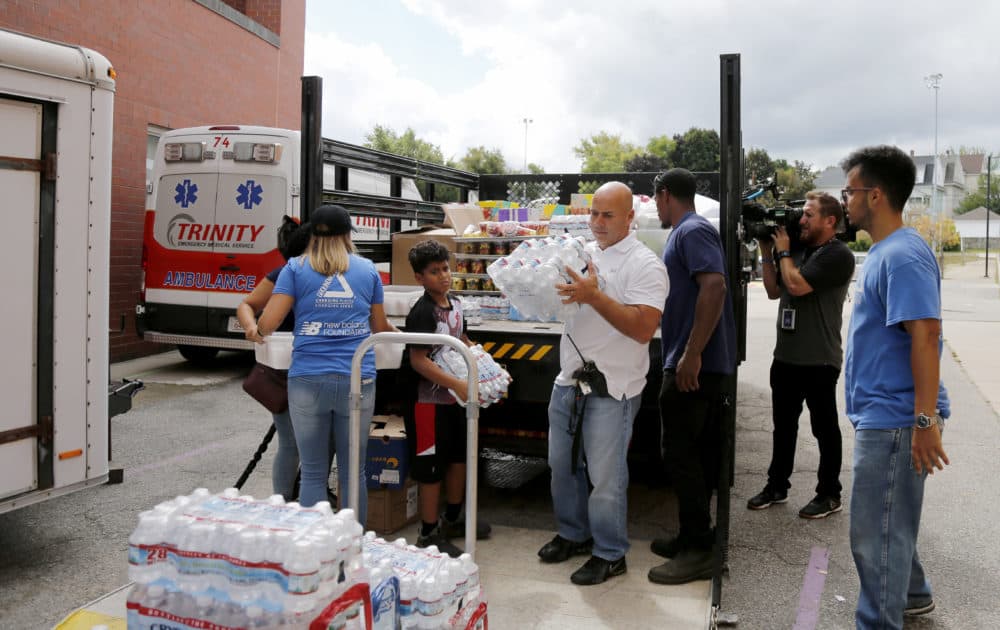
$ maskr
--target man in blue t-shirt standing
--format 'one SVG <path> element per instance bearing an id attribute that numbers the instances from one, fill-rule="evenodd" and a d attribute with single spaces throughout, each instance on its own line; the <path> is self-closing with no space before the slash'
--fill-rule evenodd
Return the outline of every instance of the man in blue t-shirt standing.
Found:
<path id="1" fill-rule="evenodd" d="M 939 377 L 941 343 L 940 269 L 931 250 L 916 231 L 903 225 L 902 211 L 915 183 L 916 168 L 911 158 L 898 148 L 884 145 L 859 149 L 841 163 L 848 180 L 842 194 L 850 222 L 869 233 L 874 241 L 861 270 L 848 335 L 845 364 L 846 410 L 855 430 L 849 540 L 861 583 L 856 613 L 856 628 L 903 628 L 903 616 L 929 613 L 935 606 L 916 548 L 926 475 L 950 463 L 941 442 L 942 419 L 950 416 L 949 399 Z"/>
<path id="2" fill-rule="evenodd" d="M 649 581 L 666 584 L 680 584 L 711 577 L 713 565 L 712 549 L 714 538 L 710 509 L 711 490 L 717 485 L 726 376 L 734 373 L 736 361 L 736 337 L 733 310 L 727 284 L 725 257 L 719 232 L 710 222 L 695 212 L 696 180 L 686 169 L 675 168 L 658 174 L 654 181 L 654 196 L 663 228 L 673 228 L 666 245 L 663 259 L 667 269 L 670 289 L 661 320 L 663 378 L 659 400 L 662 428 L 663 455 L 677 495 L 680 529 L 676 538 L 653 540 L 651 550 L 669 561 L 650 569 Z"/>

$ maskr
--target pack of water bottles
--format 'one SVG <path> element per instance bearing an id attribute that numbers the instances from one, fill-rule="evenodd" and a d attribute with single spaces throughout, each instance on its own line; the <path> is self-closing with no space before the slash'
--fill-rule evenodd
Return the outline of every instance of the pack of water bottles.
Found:
<path id="1" fill-rule="evenodd" d="M 489 353 L 484 350 L 481 345 L 477 344 L 469 348 L 476 360 L 479 383 L 479 403 L 481 407 L 486 407 L 500 400 L 506 393 L 512 378 L 509 373 L 498 364 Z M 468 367 L 464 357 L 456 350 L 448 346 L 444 346 L 434 356 L 435 363 L 445 371 L 458 378 L 464 380 L 468 379 Z M 463 408 L 464 404 L 453 391 L 449 390 Z"/>
<path id="2" fill-rule="evenodd" d="M 367 588 L 351 590 L 362 574 L 361 539 L 363 529 L 350 509 L 335 514 L 326 501 L 307 509 L 276 496 L 258 501 L 231 488 L 215 496 L 202 487 L 189 495 L 176 497 L 140 514 L 138 525 L 129 538 L 129 578 L 136 583 L 128 597 L 128 627 L 165 629 L 208 628 L 304 628 L 334 601 L 347 603 L 340 615 L 345 620 L 371 614 Z"/>
<path id="3" fill-rule="evenodd" d="M 419 548 L 400 538 L 390 543 L 371 532 L 366 532 L 363 543 L 363 564 L 370 570 L 369 581 L 372 586 L 372 597 L 376 620 L 372 626 L 378 630 L 384 629 L 483 630 L 487 623 L 487 605 L 479 579 L 479 568 L 467 553 L 456 559 L 439 552 L 436 547 Z M 388 598 L 381 596 L 380 590 L 394 590 L 398 600 L 398 616 L 392 617 Z M 397 625 L 391 625 L 394 618 Z"/>
<path id="4" fill-rule="evenodd" d="M 564 234 L 541 239 L 529 239 L 521 242 L 519 246 L 507 256 L 496 260 L 488 266 L 487 272 L 499 290 L 506 295 L 517 312 L 525 319 L 545 321 L 569 321 L 579 309 L 579 304 L 563 304 L 562 299 L 554 285 L 558 283 L 568 283 L 573 280 L 564 268 L 568 267 L 585 276 L 591 257 L 585 249 L 586 239 L 582 236 L 572 236 Z"/>
<path id="5" fill-rule="evenodd" d="M 347 509 L 334 513 L 326 501 L 309 508 L 286 502 L 278 495 L 260 501 L 230 488 L 215 496 L 204 488 L 162 503 L 140 515 L 138 525 L 129 538 L 129 577 L 135 584 L 127 597 L 127 621 L 129 630 L 247 629 L 280 629 L 395 630 L 399 628 L 474 628 L 460 618 L 451 620 L 460 609 L 472 620 L 476 611 L 467 610 L 466 602 L 482 603 L 478 588 L 478 569 L 467 557 L 443 574 L 441 567 L 451 559 L 434 549 L 418 550 L 401 545 L 378 545 L 372 532 L 365 538 L 352 510 Z M 414 605 L 412 584 L 423 584 L 430 575 L 456 576 L 448 599 L 431 599 L 433 606 Z M 402 625 L 405 618 L 424 625 Z M 456 589 L 463 593 L 459 602 L 453 598 Z M 437 602 L 450 605 L 438 611 Z"/>

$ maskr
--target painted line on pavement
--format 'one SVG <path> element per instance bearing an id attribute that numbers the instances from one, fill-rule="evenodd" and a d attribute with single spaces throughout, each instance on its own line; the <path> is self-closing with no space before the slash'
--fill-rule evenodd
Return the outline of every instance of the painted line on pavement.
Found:
<path id="1" fill-rule="evenodd" d="M 809 564 L 804 577 L 800 595 L 798 611 L 793 630 L 813 630 L 816 626 L 818 621 L 821 598 L 825 583 L 826 576 L 828 572 L 829 550 L 823 547 L 814 546 L 811 550 Z"/>
<path id="2" fill-rule="evenodd" d="M 164 460 L 127 469 L 127 473 L 131 476 L 136 476 L 141 475 L 147 472 L 168 466 L 196 457 L 196 456 L 216 450 L 226 445 L 226 441 L 213 442 L 194 450 L 179 454 Z"/>

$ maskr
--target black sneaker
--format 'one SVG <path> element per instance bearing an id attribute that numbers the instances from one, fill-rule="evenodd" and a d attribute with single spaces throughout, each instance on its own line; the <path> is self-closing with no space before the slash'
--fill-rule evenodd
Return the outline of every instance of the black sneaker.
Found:
<path id="1" fill-rule="evenodd" d="M 585 564 L 571 575 L 571 580 L 574 584 L 583 585 L 595 585 L 603 583 L 610 577 L 622 575 L 627 571 L 626 562 L 624 556 L 614 561 L 605 560 L 596 556 L 591 556 Z"/>
<path id="2" fill-rule="evenodd" d="M 822 495 L 818 495 L 799 511 L 799 516 L 808 519 L 820 519 L 842 510 L 842 504 L 840 498 Z"/>
<path id="3" fill-rule="evenodd" d="M 903 614 L 907 616 L 919 616 L 929 613 L 935 609 L 935 603 L 932 598 L 929 597 L 925 599 L 908 599 Z"/>
<path id="4" fill-rule="evenodd" d="M 557 534 L 549 543 L 547 543 L 538 551 L 538 555 L 543 562 L 548 563 L 555 563 L 562 562 L 568 559 L 572 556 L 590 554 L 593 546 L 593 539 L 591 538 L 582 542 L 575 542 L 566 539 Z"/>
<path id="5" fill-rule="evenodd" d="M 756 510 L 760 510 L 768 508 L 773 504 L 779 504 L 787 502 L 787 491 L 778 491 L 773 489 L 769 486 L 766 486 L 761 492 L 749 499 L 747 505 L 748 509 Z"/>
<path id="6" fill-rule="evenodd" d="M 444 534 L 449 538 L 465 538 L 465 526 L 466 524 L 464 511 L 456 521 L 450 521 L 442 514 L 440 520 L 441 527 Z M 491 528 L 490 524 L 477 517 L 476 528 L 476 539 L 481 540 L 489 538 L 491 533 Z"/>
<path id="7" fill-rule="evenodd" d="M 440 552 L 446 553 L 449 557 L 457 558 L 464 552 L 452 543 L 448 539 L 443 533 L 440 523 L 426 536 L 420 535 L 417 536 L 416 546 L 420 548 L 426 548 L 432 546 L 436 546 Z"/>

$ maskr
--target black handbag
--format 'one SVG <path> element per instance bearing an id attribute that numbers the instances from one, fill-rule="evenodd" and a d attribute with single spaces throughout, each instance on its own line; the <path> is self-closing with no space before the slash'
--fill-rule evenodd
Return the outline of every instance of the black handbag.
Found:
<path id="1" fill-rule="evenodd" d="M 243 390 L 272 413 L 282 413 L 288 409 L 287 385 L 287 371 L 276 369 L 260 363 L 256 363 L 244 381 Z"/>

